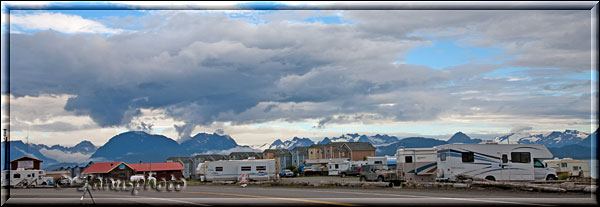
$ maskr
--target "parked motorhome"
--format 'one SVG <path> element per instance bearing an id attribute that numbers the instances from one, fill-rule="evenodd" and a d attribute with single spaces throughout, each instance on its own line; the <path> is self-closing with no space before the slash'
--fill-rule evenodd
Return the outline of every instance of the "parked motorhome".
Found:
<path id="1" fill-rule="evenodd" d="M 21 187 L 31 187 L 47 185 L 54 185 L 54 179 L 51 177 L 45 177 L 45 170 L 26 170 L 22 168 L 18 168 L 15 170 L 10 170 L 10 176 L 7 170 L 2 171 L 2 179 L 1 184 L 2 186 Z M 10 185 L 9 183 L 10 180 Z"/>
<path id="2" fill-rule="evenodd" d="M 203 182 L 204 181 L 238 181 L 242 174 L 248 174 L 248 180 L 266 180 L 275 179 L 277 175 L 276 167 L 274 159 L 248 159 L 246 160 L 231 160 L 211 161 L 207 161 L 199 164 L 196 171 Z"/>
<path id="3" fill-rule="evenodd" d="M 556 170 L 545 167 L 541 160 L 553 157 L 551 152 L 543 145 L 539 144 L 503 144 L 487 143 L 485 144 L 450 144 L 437 146 L 437 165 L 438 169 L 437 173 L 438 179 L 456 181 L 456 176 L 462 174 L 490 180 L 515 181 L 523 181 L 534 180 L 537 178 L 549 180 L 557 179 Z"/>
<path id="4" fill-rule="evenodd" d="M 552 160 L 544 160 L 544 163 L 550 168 L 556 169 L 558 174 L 564 174 L 568 175 L 568 177 L 573 179 L 578 178 L 590 178 L 590 168 L 587 161 L 581 160 L 575 160 L 571 158 L 567 158 L 561 159 L 556 158 Z"/>
<path id="5" fill-rule="evenodd" d="M 401 148 L 397 150 L 396 158 L 397 164 L 396 163 L 398 172 L 403 174 L 406 181 L 434 181 L 437 177 L 437 167 L 436 152 L 436 148 Z"/>

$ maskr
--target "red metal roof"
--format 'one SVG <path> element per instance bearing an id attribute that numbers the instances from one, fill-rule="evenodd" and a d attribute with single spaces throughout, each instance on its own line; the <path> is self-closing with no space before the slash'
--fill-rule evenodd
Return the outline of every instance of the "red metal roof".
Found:
<path id="1" fill-rule="evenodd" d="M 23 156 L 21 157 L 10 161 L 11 163 L 15 161 L 22 160 L 36 160 L 42 162 L 44 161 L 33 157 L 27 156 Z"/>
<path id="2" fill-rule="evenodd" d="M 87 173 L 107 173 L 118 166 L 122 163 L 129 167 L 132 167 L 128 165 L 121 161 L 122 162 L 107 162 L 95 163 L 91 166 L 85 169 L 82 173 L 82 174 Z"/>
<path id="3" fill-rule="evenodd" d="M 131 164 L 127 164 L 130 166 L 136 171 L 139 172 L 144 172 L 152 170 L 153 171 L 167 171 L 178 170 L 182 170 L 184 169 L 180 162 L 163 162 L 161 163 L 151 163 Z"/>

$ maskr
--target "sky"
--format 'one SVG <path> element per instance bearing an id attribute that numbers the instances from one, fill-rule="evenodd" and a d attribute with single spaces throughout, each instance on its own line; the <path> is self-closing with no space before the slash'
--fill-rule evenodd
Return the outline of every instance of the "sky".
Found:
<path id="1" fill-rule="evenodd" d="M 38 3 L 33 10 L 2 10 L 2 108 L 10 98 L 11 140 L 28 139 L 31 143 L 72 146 L 85 139 L 100 146 L 117 134 L 131 130 L 141 130 L 182 141 L 196 134 L 217 132 L 231 135 L 239 144 L 256 145 L 272 142 L 277 139 L 288 140 L 295 136 L 317 139 L 350 133 L 395 135 L 399 137 L 424 136 L 446 139 L 459 130 L 475 138 L 486 139 L 516 131 L 541 132 L 574 129 L 590 133 L 596 129 L 598 70 L 592 67 L 590 11 L 582 10 L 276 10 L 290 3 L 269 2 L 265 3 L 239 2 L 215 3 L 248 10 L 145 10 L 153 5 L 129 5 L 125 2 L 75 3 Z M 10 33 L 10 94 L 4 85 L 8 81 L 5 49 L 6 35 Z M 180 9 L 188 3 L 165 3 Z M 68 6 L 81 6 L 89 10 L 71 10 Z M 10 31 L 5 27 L 10 14 Z M 6 116 L 3 110 L 1 119 L 5 124 Z"/>

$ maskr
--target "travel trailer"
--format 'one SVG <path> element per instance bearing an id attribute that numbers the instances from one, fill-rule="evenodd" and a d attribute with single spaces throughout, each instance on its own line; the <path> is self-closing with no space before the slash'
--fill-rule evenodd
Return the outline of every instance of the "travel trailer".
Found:
<path id="1" fill-rule="evenodd" d="M 248 174 L 248 180 L 266 180 L 275 179 L 277 175 L 274 159 L 248 159 L 246 160 L 230 160 L 210 161 L 206 161 L 198 165 L 196 171 L 202 182 L 203 181 L 238 181 L 242 174 Z"/>
<path id="2" fill-rule="evenodd" d="M 437 177 L 437 171 L 436 148 L 401 148 L 397 150 L 396 158 L 397 162 L 397 171 L 403 175 L 406 181 L 434 181 Z"/>
<path id="3" fill-rule="evenodd" d="M 15 170 L 10 170 L 10 175 L 6 174 L 9 172 L 6 170 L 2 171 L 2 175 L 1 186 L 8 186 L 10 180 L 10 187 L 31 187 L 47 185 L 54 185 L 54 179 L 51 177 L 45 177 L 45 170 L 26 170 L 22 168 L 18 168 Z"/>
<path id="4" fill-rule="evenodd" d="M 359 167 L 368 163 L 365 161 L 352 161 L 347 160 L 343 161 L 335 161 L 329 162 L 327 166 L 328 168 L 328 175 L 340 175 L 341 172 L 347 170 L 351 167 Z"/>
<path id="5" fill-rule="evenodd" d="M 450 144 L 437 146 L 437 175 L 439 180 L 445 180 L 456 181 L 456 176 L 462 174 L 495 181 L 529 181 L 538 178 L 549 180 L 553 180 L 557 179 L 556 170 L 545 167 L 540 159 L 548 159 L 553 157 L 552 153 L 543 145 L 539 144 L 505 144 L 487 143 L 485 144 Z"/>

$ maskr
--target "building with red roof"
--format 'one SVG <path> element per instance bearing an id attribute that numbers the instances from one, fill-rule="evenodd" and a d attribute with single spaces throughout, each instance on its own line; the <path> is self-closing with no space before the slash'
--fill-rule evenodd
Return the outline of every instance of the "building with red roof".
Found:
<path id="1" fill-rule="evenodd" d="M 146 175 L 150 172 L 156 173 L 154 177 L 160 180 L 161 178 L 165 178 L 167 180 L 171 179 L 171 174 L 177 179 L 183 177 L 183 173 L 184 167 L 178 162 L 162 162 L 160 163 L 150 163 L 128 164 L 135 169 L 137 174 L 142 174 Z"/>
<path id="2" fill-rule="evenodd" d="M 41 167 L 41 162 L 43 162 L 44 161 L 33 157 L 25 156 L 21 157 L 10 161 L 11 170 L 17 170 L 18 168 L 22 168 L 25 170 L 39 170 Z"/>
<path id="3" fill-rule="evenodd" d="M 151 172 L 153 173 L 155 178 L 159 180 L 163 178 L 170 180 L 172 174 L 177 179 L 183 177 L 182 169 L 184 169 L 182 165 L 178 162 L 150 163 L 128 164 L 124 162 L 101 162 L 99 163 L 95 163 L 89 167 L 85 169 L 82 173 L 84 175 L 93 175 L 102 177 L 106 179 L 110 178 L 124 180 L 129 180 L 130 176 L 137 174 L 147 175 Z"/>
<path id="4" fill-rule="evenodd" d="M 84 170 L 81 174 L 84 175 L 94 175 L 97 177 L 101 177 L 104 179 L 108 179 L 110 178 L 124 180 L 129 180 L 130 176 L 134 175 L 135 171 L 132 167 L 127 164 L 123 162 L 98 162 L 100 163 L 95 163 Z"/>

